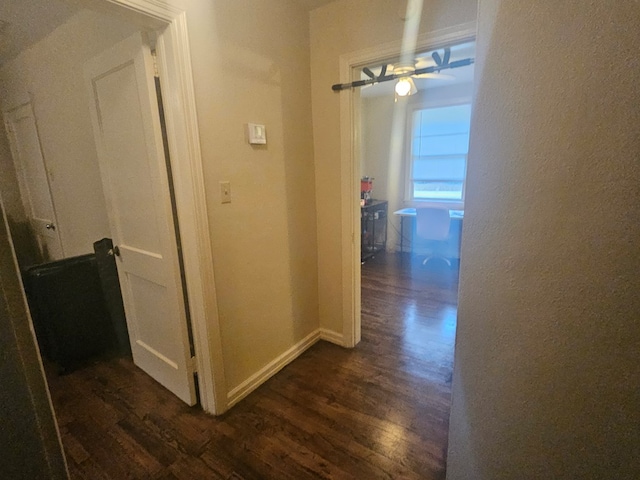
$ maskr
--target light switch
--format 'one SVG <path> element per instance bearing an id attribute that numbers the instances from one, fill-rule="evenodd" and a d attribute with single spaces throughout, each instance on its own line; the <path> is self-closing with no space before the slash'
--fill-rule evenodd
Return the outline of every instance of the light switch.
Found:
<path id="1" fill-rule="evenodd" d="M 247 125 L 249 143 L 253 145 L 262 145 L 267 143 L 266 138 L 266 129 L 264 125 L 249 123 Z"/>
<path id="2" fill-rule="evenodd" d="M 230 182 L 228 181 L 221 181 L 220 184 L 221 203 L 231 203 L 231 195 Z"/>

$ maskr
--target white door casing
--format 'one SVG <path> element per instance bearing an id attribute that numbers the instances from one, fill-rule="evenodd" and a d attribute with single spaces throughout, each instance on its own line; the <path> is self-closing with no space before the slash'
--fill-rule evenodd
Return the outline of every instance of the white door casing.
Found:
<path id="1" fill-rule="evenodd" d="M 43 155 L 35 117 L 31 103 L 26 103 L 7 110 L 3 114 L 14 163 L 16 169 L 21 197 L 30 226 L 44 260 L 58 260 L 63 258 L 64 254 L 62 246 L 51 193 L 48 172 Z"/>
<path id="2" fill-rule="evenodd" d="M 341 218 L 342 230 L 341 237 L 342 267 L 343 339 L 342 344 L 346 347 L 353 347 L 361 341 L 361 288 L 360 253 L 358 248 L 360 244 L 359 185 L 360 160 L 357 149 L 356 106 L 354 99 L 356 95 L 351 89 L 342 91 L 340 95 L 341 165 Z M 379 61 L 387 61 L 398 56 L 402 51 L 402 41 L 395 41 L 350 53 L 340 55 L 340 83 L 349 83 L 359 78 L 359 69 Z M 438 46 L 475 39 L 477 26 L 475 21 L 418 35 L 415 44 L 416 51 L 423 51 Z"/>
<path id="3" fill-rule="evenodd" d="M 198 381 L 201 406 L 207 412 L 220 415 L 228 408 L 227 395 L 216 287 L 205 186 L 191 57 L 190 40 L 186 7 L 175 0 L 110 0 L 100 2 L 101 9 L 132 23 L 147 31 L 154 31 L 157 35 L 156 51 L 158 60 L 158 68 L 163 88 L 164 106 L 176 201 L 177 218 L 180 224 L 183 258 L 195 348 L 197 355 Z M 83 2 L 87 8 L 95 8 L 95 0 L 77 0 Z"/>
<path id="4" fill-rule="evenodd" d="M 196 404 L 195 383 L 189 344 L 186 315 L 164 153 L 155 93 L 151 52 L 139 32 L 92 59 L 85 66 L 85 80 L 89 90 L 92 121 L 113 241 L 121 254 L 116 258 L 130 337 L 134 363 L 188 404 Z"/>

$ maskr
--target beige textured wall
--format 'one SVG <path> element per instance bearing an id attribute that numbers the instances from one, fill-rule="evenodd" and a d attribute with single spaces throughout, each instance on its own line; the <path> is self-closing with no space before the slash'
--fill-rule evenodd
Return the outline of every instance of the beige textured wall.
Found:
<path id="1" fill-rule="evenodd" d="M 640 4 L 636 2 L 537 2 L 525 9 L 514 1 L 481 0 L 478 38 L 477 95 L 472 130 L 463 244 L 460 298 L 447 478 L 451 480 L 548 479 L 636 479 L 640 473 L 640 387 L 638 366 L 640 351 L 640 256 L 637 249 L 640 236 L 640 88 L 638 83 L 640 40 Z"/>
<path id="2" fill-rule="evenodd" d="M 339 0 L 311 12 L 311 59 L 316 190 L 317 199 L 320 323 L 322 327 L 342 333 L 342 262 L 350 259 L 342 259 L 341 244 L 341 178 L 339 93 L 331 91 L 331 85 L 339 81 L 339 56 L 402 39 L 404 23 L 397 14 L 402 3 L 395 0 Z M 425 0 L 420 29 L 422 33 L 476 20 L 477 2 L 473 0 Z"/>
<path id="3" fill-rule="evenodd" d="M 390 95 L 367 98 L 361 98 L 360 135 L 361 141 L 361 154 L 360 175 L 374 178 L 373 190 L 374 198 L 383 199 L 389 199 L 388 187 L 386 179 L 389 166 L 389 148 L 391 140 L 394 106 L 394 95 Z"/>
<path id="4" fill-rule="evenodd" d="M 404 158 L 406 143 L 406 128 L 407 108 L 413 97 L 401 99 L 396 103 L 393 93 L 384 96 L 368 98 L 361 98 L 360 133 L 361 148 L 361 175 L 366 175 L 374 178 L 373 187 L 373 198 L 388 200 L 387 243 L 387 250 L 393 251 L 399 240 L 400 220 L 391 213 L 402 207 L 405 189 L 404 184 L 406 169 Z"/>
<path id="5" fill-rule="evenodd" d="M 271 1 L 257 0 L 186 1 L 191 45 L 195 87 L 206 185 L 227 387 L 232 389 L 298 342 L 318 327 L 317 260 L 313 155 L 310 88 L 308 13 L 295 2 L 284 0 Z M 268 145 L 256 147 L 246 143 L 244 129 L 247 122 L 265 124 Z M 221 205 L 219 181 L 231 181 L 232 203 Z"/>
<path id="6" fill-rule="evenodd" d="M 58 228 L 65 256 L 69 257 L 93 251 L 93 242 L 109 235 L 109 228 L 83 77 L 83 66 L 86 60 L 133 33 L 134 28 L 107 16 L 84 10 L 75 15 L 49 35 L 0 68 L 0 89 L 3 105 L 9 107 L 18 105 L 30 97 L 32 101 L 58 222 Z"/>

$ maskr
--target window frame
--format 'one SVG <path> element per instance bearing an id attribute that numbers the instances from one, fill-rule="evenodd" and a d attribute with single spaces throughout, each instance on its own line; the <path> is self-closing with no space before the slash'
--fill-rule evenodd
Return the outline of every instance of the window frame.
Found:
<path id="1" fill-rule="evenodd" d="M 468 166 L 468 152 L 465 159 L 465 171 L 462 189 L 462 200 L 448 200 L 424 199 L 414 198 L 413 193 L 413 162 L 412 158 L 413 124 L 414 115 L 416 111 L 447 107 L 451 106 L 470 105 L 473 110 L 471 90 L 468 95 L 459 96 L 445 100 L 439 100 L 426 102 L 422 101 L 409 106 L 406 112 L 405 145 L 404 158 L 405 174 L 404 205 L 407 207 L 445 207 L 451 210 L 463 210 L 465 197 L 467 172 Z"/>

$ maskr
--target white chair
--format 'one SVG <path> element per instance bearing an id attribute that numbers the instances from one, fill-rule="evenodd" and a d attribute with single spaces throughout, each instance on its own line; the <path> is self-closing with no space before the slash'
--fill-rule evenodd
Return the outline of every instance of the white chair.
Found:
<path id="1" fill-rule="evenodd" d="M 450 219 L 449 210 L 442 208 L 420 207 L 416 209 L 416 235 L 419 240 L 423 240 L 431 244 L 432 248 L 431 252 L 422 263 L 425 265 L 431 260 L 435 258 L 442 259 L 450 268 L 451 262 L 442 252 L 446 251 L 448 245 L 450 226 Z"/>

